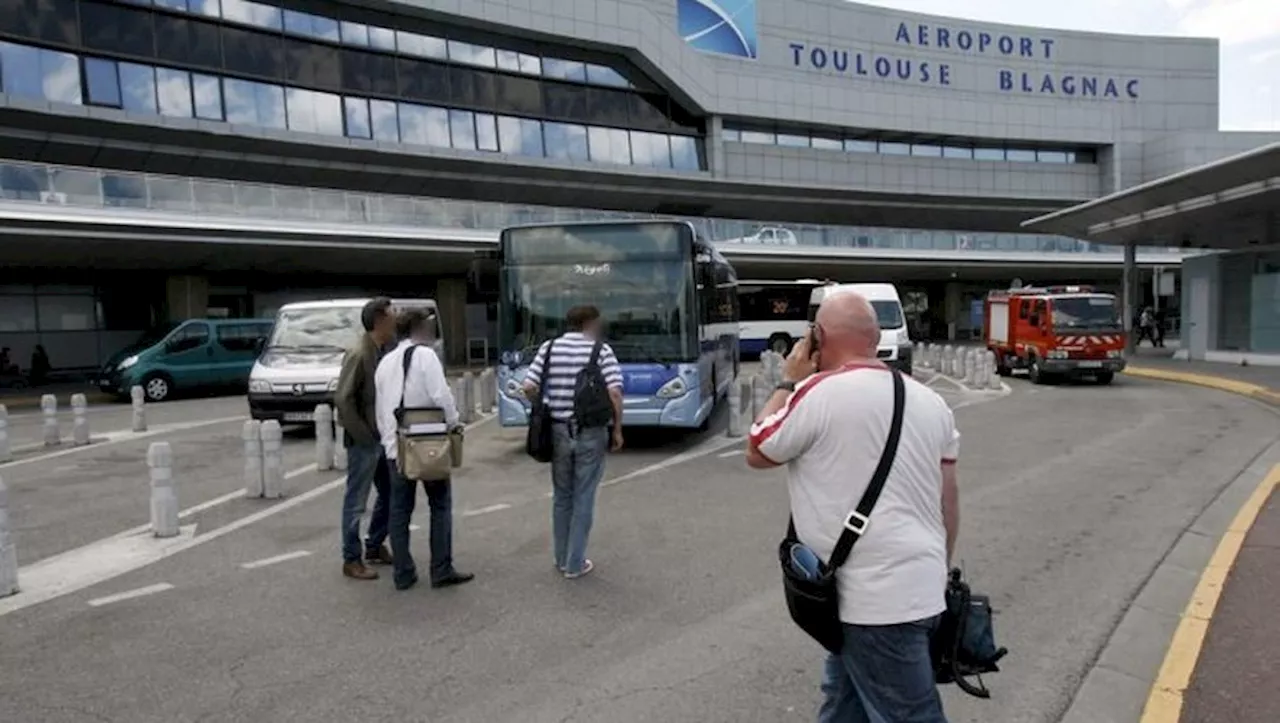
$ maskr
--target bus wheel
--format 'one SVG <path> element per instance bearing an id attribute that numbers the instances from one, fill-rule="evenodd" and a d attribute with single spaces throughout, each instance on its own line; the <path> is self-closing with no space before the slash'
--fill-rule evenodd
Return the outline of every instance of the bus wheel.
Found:
<path id="1" fill-rule="evenodd" d="M 785 357 L 790 351 L 793 343 L 790 335 L 776 334 L 769 338 L 768 346 L 769 350 L 781 355 Z"/>

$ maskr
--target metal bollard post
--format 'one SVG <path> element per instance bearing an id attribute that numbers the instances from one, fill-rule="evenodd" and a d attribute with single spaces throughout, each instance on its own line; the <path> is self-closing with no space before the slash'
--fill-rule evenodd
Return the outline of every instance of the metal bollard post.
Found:
<path id="1" fill-rule="evenodd" d="M 268 420 L 261 425 L 262 453 L 263 497 L 267 499 L 275 499 L 283 497 L 284 473 L 282 455 L 282 429 L 280 423 L 274 420 Z"/>
<path id="2" fill-rule="evenodd" d="M 11 461 L 13 457 L 11 443 L 8 434 L 8 414 L 6 405 L 0 404 L 0 463 Z"/>
<path id="3" fill-rule="evenodd" d="M 986 355 L 991 374 L 988 379 L 988 389 L 995 390 L 1002 390 L 1003 386 L 997 368 L 997 361 L 993 352 L 987 350 Z"/>
<path id="4" fill-rule="evenodd" d="M 10 524 L 8 516 L 8 492 L 2 478 L 0 481 L 0 599 L 19 592 L 18 575 L 18 566 L 16 554 L 16 548 L 9 532 Z"/>
<path id="5" fill-rule="evenodd" d="M 55 396 L 51 394 L 46 394 L 41 396 L 41 407 L 43 415 L 43 433 L 45 446 L 56 446 L 60 444 L 60 432 L 57 417 L 57 401 Z"/>
<path id="6" fill-rule="evenodd" d="M 728 392 L 728 405 L 729 415 L 726 436 L 735 438 L 743 436 L 742 393 L 741 379 L 735 378 L 730 384 Z"/>
<path id="7" fill-rule="evenodd" d="M 477 393 L 477 380 L 476 375 L 471 372 L 465 372 L 462 378 L 462 385 L 464 397 L 463 405 L 465 409 L 462 413 L 462 423 L 469 424 L 475 421 L 478 394 Z"/>
<path id="8" fill-rule="evenodd" d="M 244 493 L 246 498 L 259 498 L 263 496 L 263 466 L 261 436 L 262 423 L 257 420 L 248 420 L 243 424 L 242 435 L 244 454 Z"/>
<path id="9" fill-rule="evenodd" d="M 346 470 L 347 466 L 347 453 L 344 428 L 341 422 L 340 416 L 335 408 L 334 413 L 334 437 L 335 443 L 332 469 L 340 471 Z"/>
<path id="10" fill-rule="evenodd" d="M 333 417 L 332 408 L 325 404 L 319 404 L 314 411 L 314 418 L 316 445 L 315 449 L 317 470 L 324 471 L 332 469 L 334 456 Z"/>
<path id="11" fill-rule="evenodd" d="M 145 407 L 145 397 L 144 392 L 141 386 L 135 385 L 130 388 L 130 394 L 132 406 L 132 431 L 137 432 L 146 432 L 147 426 Z"/>
<path id="12" fill-rule="evenodd" d="M 73 412 L 73 443 L 78 447 L 90 444 L 90 434 L 87 416 L 87 397 L 82 393 L 78 393 L 71 396 L 71 404 Z"/>
<path id="13" fill-rule="evenodd" d="M 148 449 L 147 460 L 149 470 L 151 493 L 151 528 L 154 536 L 162 538 L 177 536 L 179 532 L 179 507 L 172 470 L 172 452 L 168 442 L 152 442 Z"/>

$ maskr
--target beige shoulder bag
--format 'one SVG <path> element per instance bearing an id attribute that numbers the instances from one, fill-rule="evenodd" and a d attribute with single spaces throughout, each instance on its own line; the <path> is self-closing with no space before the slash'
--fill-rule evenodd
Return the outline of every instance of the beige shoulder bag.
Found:
<path id="1" fill-rule="evenodd" d="M 401 399 L 396 413 L 397 429 L 397 469 L 406 479 L 426 481 L 448 480 L 451 475 L 451 468 L 459 465 L 461 460 L 462 442 L 461 434 L 449 431 L 443 409 L 437 407 L 409 408 L 405 406 L 405 396 L 403 385 Z M 418 345 L 412 345 L 405 350 L 403 360 L 404 378 L 406 387 L 412 356 Z"/>

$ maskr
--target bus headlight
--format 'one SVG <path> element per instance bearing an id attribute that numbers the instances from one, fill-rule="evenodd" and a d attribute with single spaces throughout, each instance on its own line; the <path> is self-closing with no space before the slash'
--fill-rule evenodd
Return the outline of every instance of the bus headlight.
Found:
<path id="1" fill-rule="evenodd" d="M 518 399 L 523 396 L 521 384 L 516 379 L 512 378 L 507 380 L 504 386 L 504 393 L 509 397 Z"/>
<path id="2" fill-rule="evenodd" d="M 249 384 L 249 391 L 252 393 L 271 393 L 271 388 L 270 383 L 265 380 L 257 379 L 250 379 Z"/>
<path id="3" fill-rule="evenodd" d="M 687 386 L 682 378 L 676 377 L 664 384 L 656 393 L 656 397 L 666 399 L 678 397 L 684 395 L 687 390 Z"/>

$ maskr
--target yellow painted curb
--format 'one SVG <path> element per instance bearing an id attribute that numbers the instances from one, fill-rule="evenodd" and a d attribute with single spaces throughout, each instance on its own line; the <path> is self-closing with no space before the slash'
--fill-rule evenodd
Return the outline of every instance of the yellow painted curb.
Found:
<path id="1" fill-rule="evenodd" d="M 1178 723 L 1181 716 L 1184 695 L 1193 675 L 1211 619 L 1219 601 L 1227 578 L 1248 532 L 1273 490 L 1280 485 L 1280 463 L 1271 469 L 1239 511 L 1222 537 L 1184 611 L 1158 675 L 1152 687 L 1140 723 Z"/>
<path id="2" fill-rule="evenodd" d="M 1211 388 L 1259 399 L 1266 402 L 1280 405 L 1280 393 L 1264 386 L 1218 376 L 1136 366 L 1130 366 L 1125 369 L 1123 373 L 1136 377 L 1175 382 Z"/>

